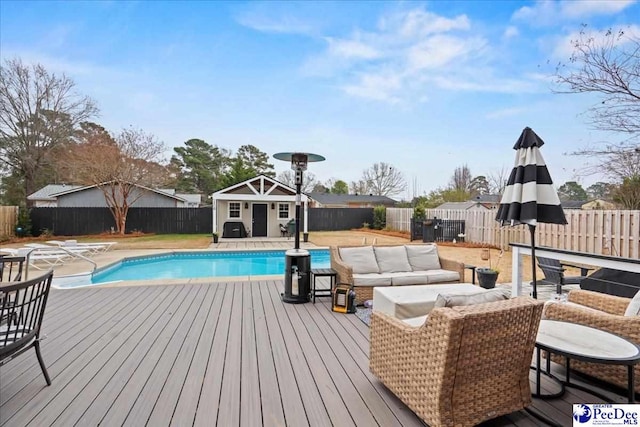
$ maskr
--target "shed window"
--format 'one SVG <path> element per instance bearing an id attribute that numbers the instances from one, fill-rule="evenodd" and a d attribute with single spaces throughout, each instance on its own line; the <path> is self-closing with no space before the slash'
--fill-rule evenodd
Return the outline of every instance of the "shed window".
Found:
<path id="1" fill-rule="evenodd" d="M 278 218 L 281 219 L 289 219 L 289 204 L 279 204 Z"/>
<path id="2" fill-rule="evenodd" d="M 241 203 L 239 202 L 229 202 L 229 210 L 228 217 L 231 218 L 241 218 Z"/>

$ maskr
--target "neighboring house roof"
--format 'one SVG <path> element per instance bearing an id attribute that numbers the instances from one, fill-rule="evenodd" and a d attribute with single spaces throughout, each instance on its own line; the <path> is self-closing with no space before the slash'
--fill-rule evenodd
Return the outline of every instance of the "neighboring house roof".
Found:
<path id="1" fill-rule="evenodd" d="M 467 210 L 476 207 L 481 207 L 487 209 L 483 204 L 475 201 L 467 201 L 463 202 L 446 202 L 436 207 L 435 209 L 440 209 L 461 210 Z"/>
<path id="2" fill-rule="evenodd" d="M 501 197 L 501 195 L 489 194 L 483 194 L 475 197 L 474 200 L 475 201 L 482 203 L 496 203 L 496 204 L 500 203 Z"/>
<path id="3" fill-rule="evenodd" d="M 49 184 L 44 187 L 38 190 L 27 197 L 28 200 L 34 201 L 38 200 L 49 201 L 55 201 L 56 199 L 54 195 L 72 189 L 82 188 L 78 185 L 60 184 Z"/>
<path id="4" fill-rule="evenodd" d="M 161 190 L 154 189 L 140 185 L 134 184 L 135 186 L 148 191 L 152 192 L 184 202 L 186 201 L 185 199 L 176 195 L 169 194 Z M 79 186 L 75 188 L 64 191 L 57 193 L 51 195 L 57 197 L 76 192 L 84 191 L 93 188 L 100 186 L 98 185 L 89 185 L 87 186 Z M 109 184 L 109 182 L 106 182 L 99 185 L 105 185 Z"/>
<path id="5" fill-rule="evenodd" d="M 200 194 L 193 194 L 179 193 L 175 193 L 175 195 L 182 198 L 190 204 L 200 204 L 202 199 Z"/>
<path id="6" fill-rule="evenodd" d="M 583 205 L 587 202 L 585 201 L 562 201 L 560 206 L 564 209 L 582 209 L 582 205 Z"/>
<path id="7" fill-rule="evenodd" d="M 324 205 L 351 204 L 377 204 L 392 205 L 396 203 L 396 201 L 386 196 L 363 195 L 338 194 L 315 192 L 310 193 L 310 195 L 313 199 Z"/>

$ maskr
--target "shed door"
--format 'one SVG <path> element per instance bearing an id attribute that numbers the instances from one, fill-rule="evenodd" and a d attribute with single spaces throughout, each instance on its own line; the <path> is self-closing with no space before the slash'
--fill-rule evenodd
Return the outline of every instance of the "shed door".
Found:
<path id="1" fill-rule="evenodd" d="M 255 204 L 255 202 L 252 206 L 252 226 L 251 237 L 267 237 L 267 204 Z"/>

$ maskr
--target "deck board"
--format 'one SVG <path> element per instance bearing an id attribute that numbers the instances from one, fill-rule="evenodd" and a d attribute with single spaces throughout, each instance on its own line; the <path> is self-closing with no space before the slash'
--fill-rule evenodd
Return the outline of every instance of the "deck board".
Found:
<path id="1" fill-rule="evenodd" d="M 51 387 L 46 386 L 33 351 L 27 352 L 0 369 L 0 425 L 13 426 L 68 425 L 185 425 L 348 426 L 352 425 L 423 426 L 422 422 L 368 371 L 368 327 L 353 315 L 331 312 L 330 298 L 319 298 L 315 304 L 283 304 L 280 299 L 282 281 L 262 281 L 161 286 L 52 290 L 42 330 L 49 337 L 42 342 L 43 355 L 53 382 Z M 563 398 L 549 401 L 533 400 L 538 411 L 567 425 L 571 424 L 571 404 L 601 401 L 580 390 L 569 389 Z M 523 410 L 482 424 L 486 426 L 535 426 L 541 423 Z M 542 388 L 546 392 L 555 391 L 555 385 L 543 376 Z M 617 402 L 625 402 L 624 396 L 607 393 Z M 554 364 L 554 372 L 562 376 L 562 367 Z M 583 378 L 572 376 L 572 381 L 582 382 Z"/>
<path id="2" fill-rule="evenodd" d="M 277 319 L 274 305 L 270 297 L 270 286 L 269 282 L 263 282 L 260 287 L 266 322 L 268 329 L 270 342 L 276 370 L 286 424 L 292 426 L 299 425 L 303 426 L 308 424 L 300 392 L 298 390 L 298 383 L 291 367 L 291 362 L 285 345 L 284 338 Z"/>

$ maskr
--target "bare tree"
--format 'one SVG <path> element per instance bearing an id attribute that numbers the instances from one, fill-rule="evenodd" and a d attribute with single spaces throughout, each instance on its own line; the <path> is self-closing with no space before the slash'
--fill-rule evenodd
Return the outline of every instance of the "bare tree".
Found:
<path id="1" fill-rule="evenodd" d="M 351 194 L 360 195 L 365 195 L 370 193 L 370 187 L 368 182 L 362 179 L 357 181 L 352 181 L 349 186 L 349 191 Z"/>
<path id="2" fill-rule="evenodd" d="M 449 189 L 466 192 L 470 192 L 471 185 L 473 178 L 469 167 L 465 163 L 465 165 L 457 167 L 454 171 L 454 173 L 450 180 Z"/>
<path id="3" fill-rule="evenodd" d="M 407 185 L 402 172 L 385 162 L 379 162 L 381 163 L 376 163 L 371 167 L 363 172 L 361 180 L 367 183 L 368 190 L 372 194 L 380 196 L 392 196 L 400 193 L 406 190 Z"/>
<path id="4" fill-rule="evenodd" d="M 61 144 L 68 141 L 78 124 L 97 114 L 98 110 L 94 103 L 89 97 L 78 94 L 75 90 L 75 83 L 69 77 L 51 74 L 40 64 L 30 66 L 23 64 L 19 58 L 5 61 L 0 70 L 0 161 L 23 177 L 26 196 L 37 190 L 38 177 L 49 164 L 51 151 Z"/>
<path id="5" fill-rule="evenodd" d="M 69 164 L 74 168 L 79 181 L 84 184 L 97 186 L 103 193 L 107 204 L 114 218 L 117 231 L 121 234 L 125 234 L 126 220 L 129 208 L 141 197 L 145 194 L 146 188 L 152 188 L 164 184 L 168 178 L 166 168 L 158 163 L 164 150 L 164 145 L 156 140 L 155 136 L 138 129 L 125 129 L 113 138 L 105 138 L 103 134 L 98 138 L 89 136 L 78 144 L 69 152 L 68 159 Z"/>
<path id="6" fill-rule="evenodd" d="M 489 185 L 489 190 L 490 194 L 502 194 L 507 184 L 509 176 L 511 170 L 504 166 L 499 169 L 495 170 L 488 174 L 487 178 Z"/>
<path id="7" fill-rule="evenodd" d="M 319 182 L 314 174 L 310 172 L 303 173 L 303 178 L 301 188 L 301 192 L 306 193 L 310 193 Z M 277 178 L 278 181 L 291 187 L 295 188 L 295 174 L 293 170 L 287 170 L 280 173 Z"/>
<path id="8" fill-rule="evenodd" d="M 570 154 L 584 156 L 588 159 L 577 175 L 601 175 L 620 184 L 625 183 L 624 179 L 640 176 L 640 158 L 638 138 L 640 134 L 640 38 L 621 30 L 615 31 L 611 29 L 602 34 L 588 33 L 584 25 L 576 40 L 572 41 L 573 51 L 568 64 L 560 63 L 556 69 L 555 77 L 560 88 L 557 92 L 574 94 L 587 93 L 599 95 L 599 100 L 586 111 L 590 123 L 595 129 L 625 134 L 629 137 L 620 142 L 614 143 L 606 142 L 580 149 Z"/>
<path id="9" fill-rule="evenodd" d="M 610 29 L 601 35 L 595 35 L 586 31 L 585 24 L 576 40 L 572 40 L 573 51 L 568 64 L 562 63 L 557 66 L 555 76 L 559 85 L 564 88 L 557 92 L 562 93 L 594 93 L 600 96 L 600 101 L 588 109 L 592 125 L 597 129 L 616 132 L 624 132 L 636 136 L 640 131 L 640 39 L 621 30 L 615 31 Z"/>

